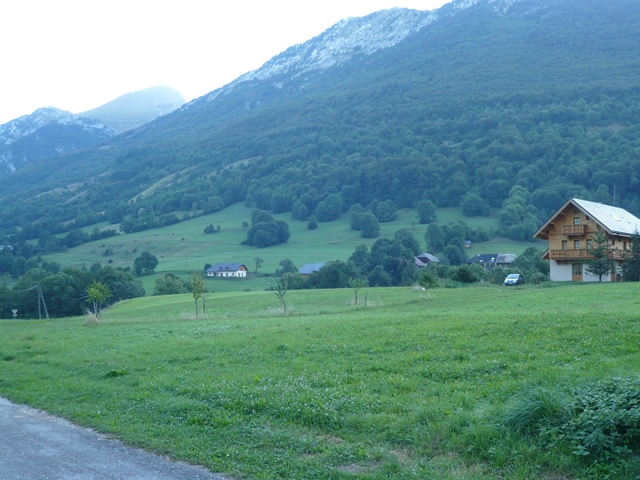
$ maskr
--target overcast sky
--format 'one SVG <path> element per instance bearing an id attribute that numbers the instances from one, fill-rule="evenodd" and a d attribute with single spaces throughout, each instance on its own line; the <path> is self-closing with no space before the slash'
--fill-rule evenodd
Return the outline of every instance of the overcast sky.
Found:
<path id="1" fill-rule="evenodd" d="M 242 74 L 255 69 L 290 46 L 309 40 L 343 18 L 366 15 L 378 10 L 395 7 L 434 10 L 449 0 L 325 0 L 321 1 L 243 0 L 0 0 L 0 124 L 33 112 L 37 108 L 51 106 L 77 113 L 97 107 L 126 93 L 158 85 L 166 85 L 177 89 L 187 101 L 227 84 Z"/>

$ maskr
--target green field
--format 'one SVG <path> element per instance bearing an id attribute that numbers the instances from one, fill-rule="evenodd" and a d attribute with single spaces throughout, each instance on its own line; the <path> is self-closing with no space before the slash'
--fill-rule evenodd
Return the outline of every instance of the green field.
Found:
<path id="1" fill-rule="evenodd" d="M 535 427 L 549 423 L 563 412 L 562 401 L 577 386 L 592 386 L 605 379 L 637 377 L 640 370 L 640 301 L 637 284 L 548 284 L 513 288 L 485 284 L 462 288 L 441 288 L 425 291 L 408 288 L 367 289 L 367 306 L 355 304 L 352 290 L 291 291 L 285 296 L 291 313 L 285 317 L 273 292 L 243 292 L 210 294 L 206 318 L 195 318 L 192 298 L 188 295 L 141 298 L 123 302 L 105 311 L 100 325 L 87 325 L 84 318 L 0 322 L 0 394 L 15 402 L 29 404 L 123 439 L 126 443 L 208 467 L 213 471 L 244 479 L 300 478 L 369 479 L 637 478 L 640 468 L 636 455 L 577 456 L 569 440 Z"/>
<path id="2" fill-rule="evenodd" d="M 347 213 L 334 222 L 320 223 L 318 229 L 311 231 L 307 230 L 307 222 L 291 221 L 289 213 L 274 216 L 278 219 L 287 221 L 290 227 L 291 237 L 287 243 L 266 248 L 258 248 L 240 244 L 246 238 L 247 228 L 242 228 L 243 221 L 250 224 L 251 210 L 239 203 L 217 213 L 194 218 L 171 226 L 114 237 L 81 245 L 62 253 L 45 256 L 45 260 L 57 262 L 64 266 L 90 267 L 94 263 L 109 264 L 118 267 L 131 267 L 135 258 L 147 250 L 158 258 L 159 264 L 154 275 L 141 278 L 148 295 L 153 294 L 155 279 L 170 272 L 186 279 L 195 271 L 202 272 L 205 264 L 215 264 L 219 262 L 242 262 L 251 270 L 255 270 L 254 256 L 265 260 L 258 274 L 273 274 L 281 260 L 289 258 L 298 268 L 305 264 L 347 259 L 359 244 L 370 246 L 378 239 L 365 239 L 360 237 L 360 232 L 351 230 Z M 403 228 L 409 229 L 426 251 L 425 236 L 426 226 L 418 224 L 415 210 L 404 209 L 398 211 L 398 220 L 381 224 L 380 237 L 392 238 L 395 232 Z M 533 244 L 497 237 L 488 242 L 474 244 L 467 252 L 468 257 L 481 253 L 520 253 Z M 482 226 L 488 229 L 497 228 L 496 218 L 462 216 L 459 208 L 438 209 L 438 223 L 443 224 L 463 220 L 473 227 Z M 254 278 L 241 282 L 222 281 L 208 284 L 208 289 L 217 292 L 251 290 L 264 290 L 273 279 Z M 222 227 L 219 234 L 203 234 L 204 228 L 210 224 Z M 113 253 L 107 257 L 103 254 L 109 249 Z M 104 223 L 100 228 L 115 228 Z"/>

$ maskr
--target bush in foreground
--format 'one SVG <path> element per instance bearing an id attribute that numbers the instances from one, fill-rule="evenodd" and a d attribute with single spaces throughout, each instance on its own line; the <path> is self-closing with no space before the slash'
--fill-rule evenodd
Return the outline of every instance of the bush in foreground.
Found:
<path id="1" fill-rule="evenodd" d="M 588 470 L 597 478 L 616 478 L 617 472 L 627 469 L 626 461 L 630 459 L 631 455 L 640 451 L 640 377 L 623 377 L 565 389 L 560 387 L 552 388 L 535 387 L 525 392 L 515 400 L 507 411 L 503 420 L 503 424 L 521 434 L 540 438 L 547 448 L 555 448 L 568 449 L 574 457 L 590 465 Z"/>

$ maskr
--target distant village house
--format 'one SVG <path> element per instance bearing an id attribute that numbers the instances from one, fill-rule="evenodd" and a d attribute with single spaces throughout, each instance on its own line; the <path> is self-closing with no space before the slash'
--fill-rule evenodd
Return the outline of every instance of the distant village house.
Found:
<path id="1" fill-rule="evenodd" d="M 207 277 L 222 277 L 226 278 L 229 277 L 246 278 L 248 269 L 244 264 L 240 263 L 219 263 L 207 269 L 206 272 Z"/>
<path id="2" fill-rule="evenodd" d="M 477 254 L 473 257 L 467 260 L 466 264 L 470 265 L 477 264 L 481 266 L 486 269 L 490 269 L 496 266 L 496 261 L 498 254 L 489 253 L 491 254 Z"/>
<path id="3" fill-rule="evenodd" d="M 298 271 L 299 274 L 303 276 L 307 276 L 312 274 L 318 271 L 323 267 L 325 266 L 325 263 L 316 263 L 312 264 L 306 264 L 301 267 Z"/>
<path id="4" fill-rule="evenodd" d="M 478 254 L 468 260 L 467 263 L 468 265 L 477 264 L 481 266 L 486 269 L 491 269 L 495 267 L 499 267 L 506 268 L 510 267 L 512 263 L 516 260 L 517 256 L 511 253 L 505 254 Z"/>
<path id="5" fill-rule="evenodd" d="M 513 262 L 517 259 L 516 255 L 511 253 L 508 253 L 504 254 L 498 254 L 496 258 L 496 266 L 506 268 L 510 267 Z"/>

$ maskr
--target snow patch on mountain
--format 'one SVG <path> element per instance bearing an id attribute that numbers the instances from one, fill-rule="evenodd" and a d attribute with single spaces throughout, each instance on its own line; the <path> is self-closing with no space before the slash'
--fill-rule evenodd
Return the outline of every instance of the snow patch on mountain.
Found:
<path id="1" fill-rule="evenodd" d="M 519 0 L 457 0 L 453 2 L 454 9 L 458 11 L 465 10 L 474 6 L 480 3 L 486 3 L 494 8 L 495 12 L 502 14 L 506 12 L 512 5 Z"/>
<path id="2" fill-rule="evenodd" d="M 235 86 L 245 82 L 266 80 L 277 77 L 276 88 L 282 88 L 286 80 L 292 80 L 308 72 L 322 70 L 344 63 L 358 55 L 370 55 L 380 50 L 392 47 L 414 33 L 436 21 L 438 17 L 435 12 L 397 8 L 377 12 L 364 17 L 358 17 L 343 19 L 318 36 L 304 43 L 293 46 L 270 60 L 257 70 L 248 72 L 229 84 L 210 93 L 206 98 L 211 101 L 221 94 L 229 93 Z M 281 76 L 287 76 L 284 82 Z"/>
<path id="3" fill-rule="evenodd" d="M 98 142 L 115 135 L 116 131 L 100 120 L 78 116 L 66 111 L 51 107 L 38 109 L 29 115 L 22 116 L 0 126 L 0 163 L 4 168 L 0 169 L 0 173 L 12 173 L 32 159 L 50 155 L 59 155 L 79 147 Z M 61 127 L 65 133 L 59 139 L 51 132 L 53 126 L 59 134 Z"/>
<path id="4" fill-rule="evenodd" d="M 318 36 L 304 43 L 293 46 L 271 59 L 258 69 L 247 73 L 221 88 L 215 90 L 200 99 L 193 100 L 181 108 L 186 109 L 201 100 L 211 101 L 221 95 L 227 94 L 243 83 L 274 79 L 272 85 L 280 90 L 289 82 L 314 71 L 321 71 L 346 62 L 358 55 L 370 55 L 380 50 L 392 47 L 405 39 L 410 35 L 423 29 L 443 18 L 456 15 L 475 6 L 486 5 L 494 9 L 497 14 L 505 14 L 512 5 L 521 0 L 453 0 L 439 9 L 431 11 L 424 11 L 400 8 L 379 11 L 364 17 L 354 17 L 341 20 Z"/>
<path id="5" fill-rule="evenodd" d="M 81 126 L 83 130 L 88 132 L 106 137 L 114 135 L 115 131 L 99 120 L 81 117 L 79 117 L 69 112 L 52 107 L 39 108 L 31 114 L 20 117 L 0 126 L 0 144 L 9 145 L 22 138 L 35 133 L 43 127 L 52 123 L 57 123 L 63 125 L 76 125 Z"/>

